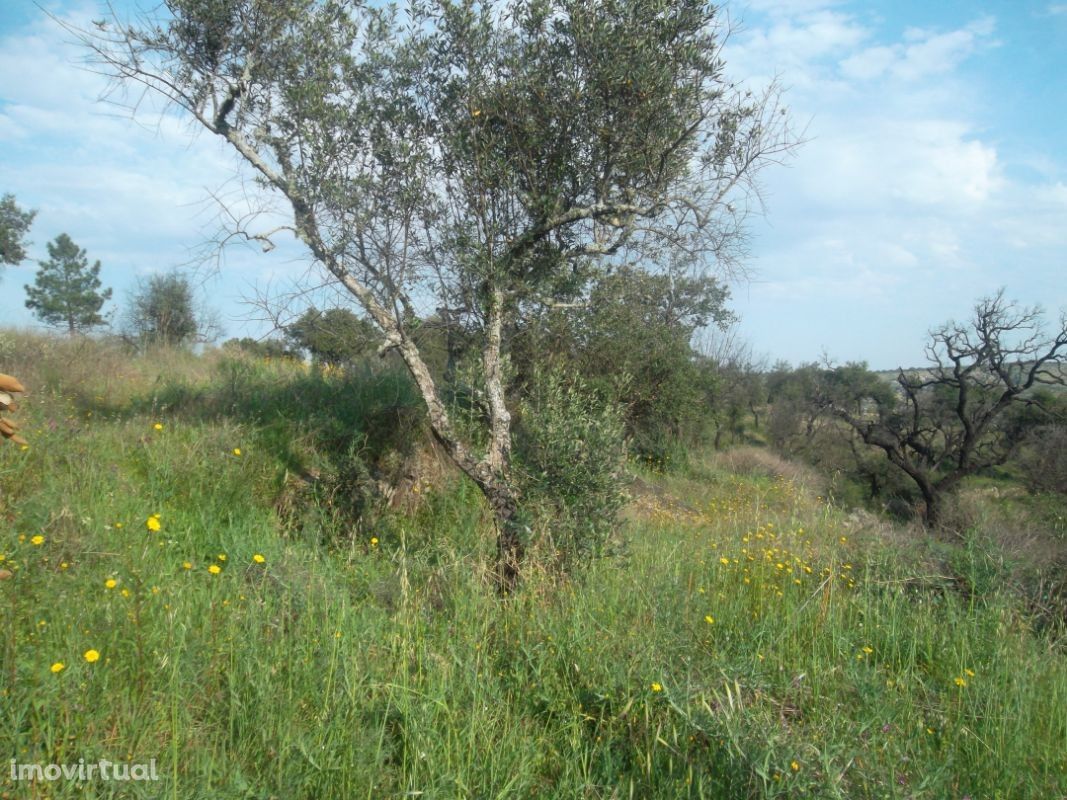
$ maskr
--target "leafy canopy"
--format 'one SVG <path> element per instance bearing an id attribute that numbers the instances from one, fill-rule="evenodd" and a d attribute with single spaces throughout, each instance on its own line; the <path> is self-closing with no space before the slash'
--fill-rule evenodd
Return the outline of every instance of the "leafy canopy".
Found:
<path id="1" fill-rule="evenodd" d="M 25 259 L 24 238 L 36 214 L 36 211 L 24 211 L 16 204 L 14 196 L 6 193 L 0 200 L 0 265 L 16 265 Z"/>
<path id="2" fill-rule="evenodd" d="M 169 346 L 180 346 L 194 343 L 205 331 L 205 325 L 197 309 L 194 289 L 188 276 L 181 272 L 155 274 L 140 282 L 130 298 L 126 314 L 126 328 L 133 338 L 142 344 Z"/>
<path id="3" fill-rule="evenodd" d="M 298 349 L 306 351 L 317 363 L 336 366 L 353 362 L 360 358 L 371 355 L 381 343 L 381 338 L 371 323 L 344 308 L 333 308 L 322 311 L 311 307 L 296 320 L 286 327 L 286 337 Z"/>

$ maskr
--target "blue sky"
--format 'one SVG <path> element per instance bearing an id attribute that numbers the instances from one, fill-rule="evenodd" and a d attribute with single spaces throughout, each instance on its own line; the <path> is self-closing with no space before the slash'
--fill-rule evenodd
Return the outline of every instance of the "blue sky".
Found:
<path id="1" fill-rule="evenodd" d="M 797 363 L 827 354 L 838 361 L 864 359 L 877 369 L 920 364 L 925 331 L 939 322 L 966 316 L 974 300 L 1006 286 L 1009 296 L 1025 304 L 1040 304 L 1055 318 L 1067 298 L 1067 0 L 835 2 L 828 0 L 750 0 L 729 5 L 730 17 L 741 24 L 726 47 L 727 71 L 757 87 L 776 75 L 787 88 L 785 101 L 808 139 L 789 166 L 768 171 L 762 179 L 766 216 L 751 221 L 750 280 L 732 286 L 741 335 L 760 354 Z M 243 196 L 237 162 L 218 142 L 147 106 L 135 122 L 96 100 L 104 87 L 99 77 L 78 67 L 80 54 L 30 0 L 0 3 L 0 190 L 39 212 L 31 234 L 30 262 L 6 270 L 0 283 L 0 324 L 33 325 L 22 292 L 49 240 L 64 231 L 103 264 L 102 276 L 121 302 L 139 276 L 190 263 L 219 226 L 213 193 L 238 200 Z M 309 267 L 301 248 L 290 243 L 268 254 L 232 247 L 217 270 L 202 270 L 204 289 L 229 335 L 260 335 L 266 329 L 243 299 L 298 283 Z M 53 12 L 82 22 L 99 15 L 102 4 L 86 0 L 45 0 Z"/>

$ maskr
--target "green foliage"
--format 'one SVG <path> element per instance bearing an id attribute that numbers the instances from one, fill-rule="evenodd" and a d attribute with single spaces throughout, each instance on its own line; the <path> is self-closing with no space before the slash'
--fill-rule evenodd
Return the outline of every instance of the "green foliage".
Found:
<path id="1" fill-rule="evenodd" d="M 80 249 L 65 232 L 47 245 L 49 260 L 40 262 L 33 286 L 24 286 L 27 296 L 26 307 L 33 311 L 35 316 L 47 325 L 66 328 L 70 336 L 106 324 L 99 312 L 104 303 L 111 298 L 112 289 L 101 290 L 99 275 L 101 265 L 99 261 L 90 266 L 84 249 Z"/>
<path id="2" fill-rule="evenodd" d="M 593 281 L 588 301 L 533 321 L 517 338 L 514 360 L 520 377 L 544 362 L 562 364 L 581 375 L 590 386 L 623 409 L 627 437 L 635 454 L 649 463 L 665 466 L 677 448 L 698 443 L 704 438 L 712 414 L 711 399 L 721 386 L 713 372 L 698 357 L 691 344 L 695 330 L 711 323 L 723 327 L 734 318 L 725 307 L 729 291 L 713 278 L 672 273 L 653 274 L 627 266 Z"/>
<path id="3" fill-rule="evenodd" d="M 129 335 L 140 345 L 174 347 L 190 345 L 207 334 L 206 318 L 196 307 L 195 291 L 187 274 L 177 271 L 163 274 L 153 274 L 140 282 L 129 299 L 126 314 L 126 328 Z"/>
<path id="4" fill-rule="evenodd" d="M 29 229 L 37 211 L 24 211 L 16 204 L 14 196 L 6 193 L 0 200 L 0 265 L 16 265 L 26 258 L 24 238 Z"/>
<path id="5" fill-rule="evenodd" d="M 564 566 L 573 565 L 600 554 L 619 526 L 618 515 L 625 498 L 623 487 L 625 452 L 624 429 L 621 411 L 611 398 L 595 390 L 583 379 L 560 368 L 535 371 L 520 407 L 514 455 L 520 493 L 529 512 L 543 516 L 536 524 L 546 541 L 547 548 Z"/>
<path id="6" fill-rule="evenodd" d="M 332 308 L 325 311 L 310 308 L 298 319 L 286 327 L 286 335 L 296 349 L 306 351 L 316 363 L 334 366 L 340 366 L 372 355 L 381 343 L 381 336 L 369 321 L 344 308 Z"/>
<path id="7" fill-rule="evenodd" d="M 268 359 L 275 358 L 295 358 L 296 354 L 284 342 L 277 339 L 255 339 L 247 337 L 229 339 L 221 345 L 224 350 L 240 352 L 251 356 Z"/>

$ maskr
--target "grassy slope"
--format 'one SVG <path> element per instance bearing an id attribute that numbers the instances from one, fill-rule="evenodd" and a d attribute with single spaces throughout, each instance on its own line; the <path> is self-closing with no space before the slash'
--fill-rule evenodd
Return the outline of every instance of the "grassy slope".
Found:
<path id="1" fill-rule="evenodd" d="M 195 358 L 125 362 L 114 353 L 79 354 L 24 342 L 9 351 L 10 368 L 37 390 L 19 413 L 32 447 L 0 449 L 0 552 L 15 577 L 0 584 L 5 623 L 0 632 L 0 751 L 25 763 L 158 759 L 163 784 L 11 785 L 0 771 L 0 790 L 13 796 L 238 798 L 469 797 L 912 797 L 1053 798 L 1067 793 L 1067 661 L 1051 632 L 1037 633 L 974 547 L 949 552 L 967 591 L 942 576 L 930 547 L 867 517 L 846 516 L 790 481 L 735 475 L 710 467 L 671 479 L 646 477 L 627 517 L 625 554 L 596 564 L 577 581 L 560 584 L 534 573 L 519 596 L 502 604 L 484 576 L 492 548 L 477 498 L 464 483 L 445 478 L 423 491 L 417 509 L 345 535 L 322 509 L 284 526 L 277 510 L 284 471 L 311 468 L 322 442 L 284 398 L 321 412 L 329 403 L 373 407 L 375 393 L 396 399 L 402 391 L 386 379 L 320 378 L 283 365 L 217 365 Z M 158 512 L 162 530 L 149 532 L 145 520 Z M 90 665 L 81 655 L 91 648 L 102 656 Z"/>

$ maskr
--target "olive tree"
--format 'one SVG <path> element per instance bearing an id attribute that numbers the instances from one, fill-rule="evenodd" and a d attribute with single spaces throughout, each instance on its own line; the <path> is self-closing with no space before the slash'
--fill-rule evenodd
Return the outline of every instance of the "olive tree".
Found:
<path id="1" fill-rule="evenodd" d="M 198 303 L 195 288 L 190 276 L 178 270 L 165 273 L 156 273 L 139 280 L 130 295 L 124 317 L 124 328 L 129 340 L 142 347 L 158 346 L 169 347 L 182 347 L 214 340 L 218 333 L 218 325 L 213 318 L 213 313 Z"/>
<path id="2" fill-rule="evenodd" d="M 316 363 L 335 366 L 354 362 L 359 358 L 372 354 L 379 344 L 379 338 L 372 324 L 345 308 L 331 308 L 321 311 L 312 307 L 285 328 L 286 338 L 299 350 L 306 351 Z"/>
<path id="3" fill-rule="evenodd" d="M 523 551 L 523 528 L 511 465 L 512 416 L 506 402 L 508 330 L 529 309 L 559 300 L 560 287 L 598 261 L 627 262 L 654 270 L 678 250 L 710 270 L 727 266 L 738 252 L 742 223 L 759 169 L 789 153 L 792 143 L 776 91 L 746 92 L 725 75 L 721 51 L 725 33 L 717 9 L 703 0 L 414 0 L 385 6 L 357 0 L 165 0 L 165 15 L 105 21 L 79 34 L 98 65 L 138 99 L 143 91 L 156 93 L 235 150 L 265 189 L 281 199 L 291 215 L 285 225 L 382 332 L 382 350 L 396 350 L 425 400 L 431 430 L 453 461 L 480 487 L 497 519 L 500 578 L 506 586 L 515 578 Z M 462 330 L 480 351 L 477 396 L 484 412 L 479 436 L 459 429 L 413 335 L 421 307 Z M 278 229 L 240 232 L 267 245 Z"/>

